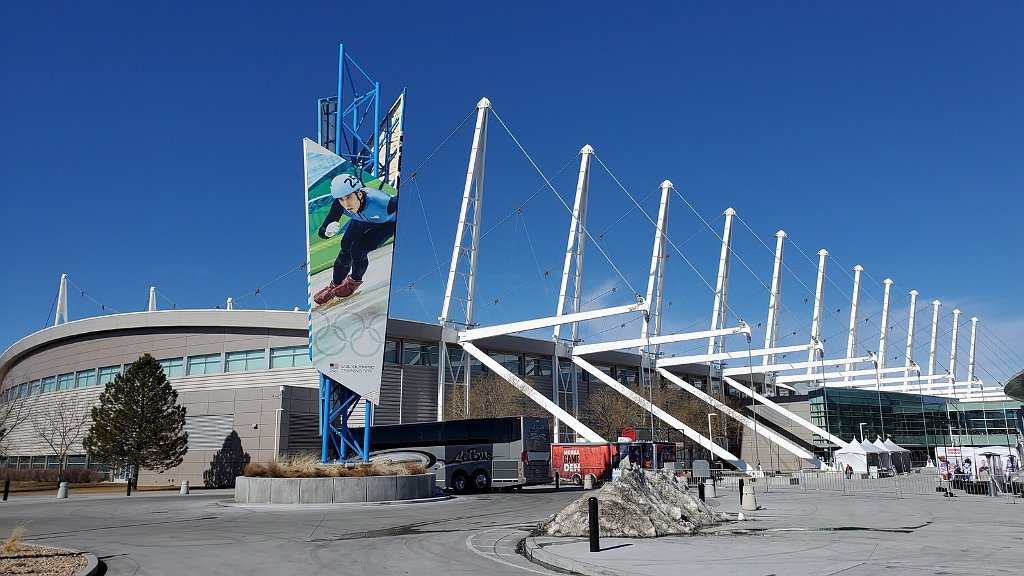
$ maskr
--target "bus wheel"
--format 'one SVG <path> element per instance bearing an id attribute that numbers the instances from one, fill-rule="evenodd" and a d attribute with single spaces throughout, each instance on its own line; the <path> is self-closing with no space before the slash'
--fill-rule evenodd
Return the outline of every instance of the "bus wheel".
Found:
<path id="1" fill-rule="evenodd" d="M 571 478 L 571 481 L 573 484 L 578 486 L 582 484 L 582 477 L 578 474 L 573 474 Z"/>
<path id="2" fill-rule="evenodd" d="M 475 490 L 479 492 L 486 492 L 490 490 L 490 478 L 486 471 L 482 470 L 475 470 L 472 476 L 472 483 Z"/>
<path id="3" fill-rule="evenodd" d="M 454 492 L 460 494 L 464 494 L 468 492 L 469 484 L 468 478 L 464 472 L 458 471 L 453 474 L 451 480 L 451 486 Z"/>

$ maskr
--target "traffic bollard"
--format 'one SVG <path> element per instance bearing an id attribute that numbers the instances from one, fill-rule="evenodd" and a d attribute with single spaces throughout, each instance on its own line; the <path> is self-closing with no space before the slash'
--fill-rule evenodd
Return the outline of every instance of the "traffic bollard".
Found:
<path id="1" fill-rule="evenodd" d="M 705 502 L 705 484 L 702 482 L 698 484 L 698 496 L 701 502 Z"/>
<path id="2" fill-rule="evenodd" d="M 189 494 L 189 481 L 184 479 L 181 483 L 180 492 L 180 494 L 185 495 Z"/>
<path id="3" fill-rule="evenodd" d="M 59 485 L 57 497 L 59 499 L 64 499 L 68 498 L 68 482 L 60 482 Z"/>
<path id="4" fill-rule="evenodd" d="M 8 479 L 4 481 L 4 485 L 2 499 L 3 501 L 7 501 L 8 499 L 10 484 L 10 480 Z"/>
<path id="5" fill-rule="evenodd" d="M 589 530 L 590 552 L 600 552 L 599 533 L 598 510 L 598 500 L 595 496 L 588 499 L 589 525 Z"/>
<path id="6" fill-rule="evenodd" d="M 741 478 L 738 480 L 739 496 L 740 503 L 742 506 L 743 498 L 744 479 Z"/>

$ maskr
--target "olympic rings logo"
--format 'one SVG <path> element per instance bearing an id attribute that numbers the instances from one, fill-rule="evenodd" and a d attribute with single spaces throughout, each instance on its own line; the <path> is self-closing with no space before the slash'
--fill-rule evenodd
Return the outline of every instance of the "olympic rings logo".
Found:
<path id="1" fill-rule="evenodd" d="M 383 347 L 386 328 L 386 315 L 381 313 L 373 314 L 361 314 L 331 315 L 314 310 L 312 323 L 313 329 L 312 342 L 317 353 L 325 357 L 335 357 L 349 350 L 352 355 L 362 358 L 369 358 L 379 354 Z"/>

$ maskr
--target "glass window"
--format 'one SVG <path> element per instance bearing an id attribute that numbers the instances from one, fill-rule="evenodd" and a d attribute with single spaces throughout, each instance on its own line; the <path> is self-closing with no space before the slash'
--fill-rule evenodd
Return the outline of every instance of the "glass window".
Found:
<path id="1" fill-rule="evenodd" d="M 65 373 L 67 374 L 62 374 L 57 377 L 57 390 L 66 390 L 74 388 L 74 373 Z"/>
<path id="2" fill-rule="evenodd" d="M 56 377 L 54 376 L 42 378 L 41 385 L 41 391 L 45 393 L 46 392 L 52 392 L 56 390 Z"/>
<path id="3" fill-rule="evenodd" d="M 422 365 L 429 366 L 436 366 L 439 361 L 439 347 L 436 345 L 423 345 L 422 348 L 420 357 Z"/>
<path id="4" fill-rule="evenodd" d="M 188 357 L 187 366 L 187 375 L 193 375 L 212 374 L 220 372 L 220 366 L 221 354 L 211 354 L 207 355 L 192 356 Z"/>
<path id="5" fill-rule="evenodd" d="M 401 347 L 399 341 L 385 340 L 383 362 L 388 363 L 396 364 L 400 363 L 400 353 Z"/>
<path id="6" fill-rule="evenodd" d="M 403 348 L 403 364 L 408 365 L 416 365 L 420 364 L 421 345 L 413 343 L 406 342 Z"/>
<path id="7" fill-rule="evenodd" d="M 78 455 L 76 456 L 67 456 L 67 469 L 84 469 L 86 466 L 86 455 Z"/>
<path id="8" fill-rule="evenodd" d="M 309 357 L 309 348 L 306 346 L 293 347 L 277 348 L 271 349 L 271 353 L 270 368 L 283 368 L 311 366 L 311 361 Z"/>
<path id="9" fill-rule="evenodd" d="M 121 373 L 121 366 L 116 366 L 102 367 L 98 369 L 98 385 L 104 385 L 108 383 L 113 382 L 116 376 Z"/>
<path id="10" fill-rule="evenodd" d="M 552 363 L 550 358 L 539 358 L 527 356 L 525 360 L 526 366 L 526 376 L 552 376 Z"/>
<path id="11" fill-rule="evenodd" d="M 402 349 L 403 364 L 410 365 L 437 366 L 438 362 L 438 346 L 406 341 Z"/>
<path id="12" fill-rule="evenodd" d="M 30 462 L 30 468 L 37 469 L 41 469 L 45 467 L 46 460 L 46 456 L 32 456 Z"/>
<path id="13" fill-rule="evenodd" d="M 633 368 L 620 368 L 616 371 L 617 380 L 624 385 L 629 386 L 637 386 L 639 383 L 639 373 L 637 369 Z"/>
<path id="14" fill-rule="evenodd" d="M 520 356 L 513 354 L 497 352 L 491 352 L 488 355 L 508 370 L 514 374 L 522 374 Z"/>
<path id="15" fill-rule="evenodd" d="M 183 358 L 179 357 L 180 358 L 173 358 L 161 360 L 159 362 L 165 374 L 169 378 L 180 377 L 184 375 Z"/>
<path id="16" fill-rule="evenodd" d="M 250 350 L 248 351 L 227 352 L 225 356 L 225 372 L 232 372 L 254 370 L 262 370 L 265 366 L 265 350 Z"/>
<path id="17" fill-rule="evenodd" d="M 35 380 L 30 382 L 29 386 L 29 390 L 28 395 L 38 395 L 41 391 L 40 380 Z"/>
<path id="18" fill-rule="evenodd" d="M 95 368 L 91 370 L 79 371 L 76 374 L 76 386 L 78 388 L 91 386 L 96 384 L 96 373 Z"/>

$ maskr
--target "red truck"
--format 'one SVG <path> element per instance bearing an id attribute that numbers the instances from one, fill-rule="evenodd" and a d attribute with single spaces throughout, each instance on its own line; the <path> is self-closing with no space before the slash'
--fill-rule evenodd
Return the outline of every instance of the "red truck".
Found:
<path id="1" fill-rule="evenodd" d="M 612 477 L 612 470 L 618 467 L 623 458 L 628 456 L 631 462 L 647 469 L 657 469 L 662 467 L 665 462 L 675 462 L 675 443 L 627 442 L 615 442 L 613 443 L 552 443 L 552 466 L 561 481 L 573 483 L 579 485 L 587 475 L 592 475 L 597 482 L 611 481 Z"/>

